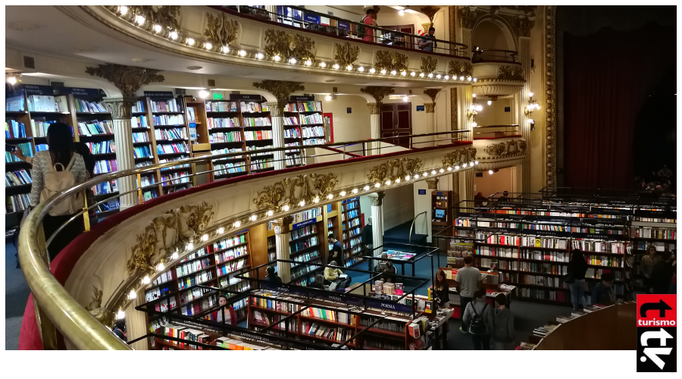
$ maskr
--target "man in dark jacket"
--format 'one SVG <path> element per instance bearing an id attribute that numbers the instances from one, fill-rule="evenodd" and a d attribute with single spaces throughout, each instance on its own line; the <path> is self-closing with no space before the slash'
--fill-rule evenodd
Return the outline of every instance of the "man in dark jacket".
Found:
<path id="1" fill-rule="evenodd" d="M 275 271 L 275 267 L 271 266 L 268 266 L 266 270 L 267 270 L 267 275 L 265 279 L 275 284 L 282 284 L 282 280 L 277 274 Z"/>
<path id="2" fill-rule="evenodd" d="M 498 294 L 495 298 L 495 308 L 489 314 L 489 319 L 487 323 L 491 331 L 492 342 L 494 350 L 512 350 L 514 347 L 515 332 L 514 327 L 514 317 L 510 309 L 506 307 L 506 295 L 502 294 Z"/>
<path id="3" fill-rule="evenodd" d="M 592 305 L 598 304 L 605 305 L 610 305 L 615 304 L 616 298 L 613 289 L 614 274 L 610 273 L 606 273 L 602 275 L 602 279 L 600 283 L 593 289 L 592 294 L 591 301 Z"/>
<path id="4" fill-rule="evenodd" d="M 650 280 L 652 288 L 652 293 L 657 294 L 667 294 L 670 289 L 670 285 L 674 273 L 674 269 L 672 263 L 672 254 L 669 250 L 662 254 L 662 259 L 655 263 L 651 271 L 651 276 Z"/>

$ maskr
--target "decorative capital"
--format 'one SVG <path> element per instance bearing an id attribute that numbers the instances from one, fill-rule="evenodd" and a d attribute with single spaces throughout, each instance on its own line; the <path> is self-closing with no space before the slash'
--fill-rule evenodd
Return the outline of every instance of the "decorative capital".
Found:
<path id="1" fill-rule="evenodd" d="M 406 176 L 412 176 L 417 173 L 423 166 L 423 162 L 417 158 L 401 158 L 390 160 L 370 169 L 370 171 L 367 175 L 368 181 L 372 183 L 383 183 L 386 181 L 394 181 L 397 179 L 406 180 Z"/>
<path id="2" fill-rule="evenodd" d="M 234 43 L 237 39 L 240 28 L 239 23 L 235 20 L 228 20 L 226 14 L 222 12 L 216 16 L 211 12 L 206 12 L 207 20 L 207 26 L 204 31 L 204 35 L 212 43 L 214 47 L 221 48 L 224 46 L 228 46 Z"/>
<path id="3" fill-rule="evenodd" d="M 483 16 L 484 12 L 474 6 L 459 6 L 458 9 L 460 23 L 462 28 L 472 29 L 476 23 L 479 18 Z"/>
<path id="4" fill-rule="evenodd" d="M 335 54 L 334 58 L 339 65 L 344 68 L 350 65 L 354 65 L 358 59 L 360 50 L 359 46 L 351 45 L 348 41 L 343 44 L 335 43 Z"/>
<path id="5" fill-rule="evenodd" d="M 283 111 L 283 107 L 280 107 L 278 102 L 268 102 L 266 103 L 265 103 L 269 110 L 272 117 L 279 117 L 283 116 L 284 112 Z"/>
<path id="6" fill-rule="evenodd" d="M 313 173 L 286 178 L 269 186 L 264 187 L 263 190 L 257 192 L 253 202 L 258 210 L 269 210 L 276 211 L 285 206 L 289 206 L 296 205 L 302 202 L 311 203 L 317 198 L 319 200 L 325 197 L 338 186 L 338 180 L 335 174 L 331 173 L 325 174 L 319 174 Z"/>
<path id="7" fill-rule="evenodd" d="M 367 105 L 369 109 L 370 115 L 375 114 L 380 114 L 380 110 L 381 104 L 373 103 L 368 103 Z"/>
<path id="8" fill-rule="evenodd" d="M 435 99 L 437 95 L 441 90 L 440 88 L 430 88 L 425 90 L 424 89 L 424 94 L 425 94 L 431 98 L 432 102 L 435 102 Z"/>
<path id="9" fill-rule="evenodd" d="M 438 64 L 438 60 L 435 58 L 431 56 L 426 56 L 428 57 L 422 57 L 421 60 L 421 71 L 427 74 L 434 72 L 436 69 Z"/>
<path id="10" fill-rule="evenodd" d="M 136 97 L 125 97 L 121 98 L 105 98 L 102 102 L 102 104 L 111 115 L 113 119 L 126 120 L 130 120 L 132 117 L 132 109 L 133 105 L 137 102 L 138 98 Z"/>
<path id="11" fill-rule="evenodd" d="M 283 30 L 266 29 L 265 34 L 265 43 L 264 52 L 269 57 L 279 56 L 283 60 L 288 60 L 294 57 L 299 63 L 308 60 L 314 63 L 315 59 L 314 48 L 315 50 L 315 42 L 311 37 L 290 33 Z"/>
<path id="12" fill-rule="evenodd" d="M 377 70 L 386 70 L 387 72 L 394 71 L 399 72 L 408 70 L 408 56 L 404 54 L 396 52 L 382 50 L 378 50 L 375 55 L 375 63 L 374 65 Z"/>
<path id="13" fill-rule="evenodd" d="M 431 25 L 433 25 L 434 18 L 436 14 L 440 9 L 439 7 L 427 6 L 419 8 L 419 11 L 428 17 L 430 21 Z"/>
<path id="14" fill-rule="evenodd" d="M 500 66 L 499 69 L 498 79 L 509 80 L 516 80 L 525 81 L 523 74 L 523 68 L 519 66 L 518 67 L 504 66 Z"/>
<path id="15" fill-rule="evenodd" d="M 438 188 L 439 179 L 437 178 L 429 178 L 431 179 L 426 179 L 427 186 L 428 186 L 427 188 L 431 190 L 437 190 Z"/>
<path id="16" fill-rule="evenodd" d="M 473 66 L 470 62 L 450 61 L 449 63 L 448 74 L 452 76 L 457 76 L 457 77 L 461 76 L 468 77 L 473 75 Z"/>
<path id="17" fill-rule="evenodd" d="M 124 97 L 135 97 L 137 92 L 142 86 L 155 82 L 164 82 L 164 77 L 158 74 L 160 70 L 132 66 L 128 66 L 106 63 L 108 64 L 100 64 L 99 67 L 87 67 L 85 72 L 91 75 L 101 77 L 111 82 L 122 92 Z"/>
<path id="18" fill-rule="evenodd" d="M 425 109 L 426 113 L 434 113 L 435 109 L 435 103 L 425 103 Z"/>
<path id="19" fill-rule="evenodd" d="M 380 108 L 383 103 L 383 100 L 385 96 L 389 95 L 394 93 L 394 89 L 390 87 L 378 86 L 373 87 L 369 87 L 361 88 L 361 92 L 371 95 L 376 101 L 376 106 Z M 380 112 L 376 111 L 371 113 L 377 114 Z M 370 110 L 371 112 L 371 107 Z"/>
<path id="20" fill-rule="evenodd" d="M 279 108 L 283 109 L 288 102 L 291 94 L 298 91 L 302 91 L 306 88 L 301 83 L 286 81 L 265 80 L 253 83 L 254 87 L 267 91 L 276 97 Z"/>
<path id="21" fill-rule="evenodd" d="M 374 193 L 368 195 L 370 202 L 371 206 L 382 206 L 383 204 L 383 199 L 385 196 L 385 192 L 381 191 Z"/>
<path id="22" fill-rule="evenodd" d="M 293 216 L 286 216 L 275 220 L 273 220 L 274 226 L 274 231 L 276 235 L 279 235 L 288 233 L 291 231 L 290 228 L 292 224 L 293 220 Z"/>

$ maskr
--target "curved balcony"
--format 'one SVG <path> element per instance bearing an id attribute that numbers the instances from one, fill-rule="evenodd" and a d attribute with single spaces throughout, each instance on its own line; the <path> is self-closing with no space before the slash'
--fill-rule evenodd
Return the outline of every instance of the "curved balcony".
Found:
<path id="1" fill-rule="evenodd" d="M 512 125 L 496 125 L 480 126 L 473 129 L 473 136 L 474 140 L 485 140 L 505 138 L 510 138 L 521 137 L 521 131 L 519 125 L 514 124 Z"/>
<path id="2" fill-rule="evenodd" d="M 478 78 L 477 82 L 473 83 L 473 90 L 478 95 L 490 97 L 500 97 L 512 95 L 520 92 L 526 82 L 525 78 L 526 74 L 523 69 L 521 64 L 518 60 L 518 53 L 514 51 L 494 49 L 484 49 L 482 50 L 474 50 L 472 59 L 473 67 L 473 75 Z"/>
<path id="3" fill-rule="evenodd" d="M 516 133 L 515 129 L 519 126 L 501 127 L 509 130 L 503 133 L 509 133 L 509 135 L 503 135 L 496 138 L 481 138 L 475 139 L 473 144 L 477 151 L 476 158 L 480 163 L 478 170 L 487 170 L 506 167 L 519 163 L 525 158 L 528 152 L 527 141 L 519 136 L 510 133 Z M 483 128 L 475 128 L 474 133 L 478 130 Z M 500 127 L 492 127 L 491 131 Z M 497 132 L 492 131 L 487 134 L 493 134 Z"/>
<path id="4" fill-rule="evenodd" d="M 209 183 L 159 197 L 142 203 L 141 186 L 117 197 L 131 196 L 141 203 L 111 216 L 74 240 L 48 266 L 45 243 L 39 230 L 41 221 L 51 208 L 65 197 L 110 180 L 128 178 L 155 171 L 190 164 L 200 167 L 210 166 L 211 160 L 235 158 L 252 152 L 242 152 L 192 158 L 98 176 L 47 200 L 36 207 L 28 216 L 20 232 L 19 260 L 32 293 L 24 315 L 20 345 L 22 349 L 52 349 L 68 347 L 75 349 L 130 349 L 100 322 L 110 325 L 117 310 L 131 310 L 143 296 L 145 286 L 160 276 L 164 264 L 172 265 L 204 247 L 239 231 L 302 211 L 314 203 L 316 207 L 380 190 L 409 185 L 422 178 L 446 175 L 458 170 L 455 165 L 473 162 L 475 154 L 466 130 L 410 136 L 410 138 L 437 138 L 437 146 L 424 147 L 381 155 L 351 157 L 348 153 L 358 155 L 364 150 L 370 152 L 385 139 L 346 142 L 342 144 L 316 145 L 316 149 L 336 149 L 329 154 L 345 152 L 343 161 L 315 163 L 300 167 L 258 173 Z M 298 149 L 302 155 L 307 147 L 287 147 L 259 150 L 257 154 Z M 316 162 L 317 156 L 308 155 L 308 161 Z M 194 174 L 204 176 L 211 169 Z M 64 337 L 66 344 L 62 343 L 57 331 Z M 92 297 L 93 286 L 99 296 Z M 357 145 L 352 151 L 345 145 Z M 89 210 L 85 208 L 73 220 Z M 86 205 L 91 209 L 97 205 Z"/>

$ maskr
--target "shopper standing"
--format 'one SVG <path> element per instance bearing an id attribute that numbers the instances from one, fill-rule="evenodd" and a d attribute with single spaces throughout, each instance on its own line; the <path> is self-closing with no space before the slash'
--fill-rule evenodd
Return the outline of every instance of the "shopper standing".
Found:
<path id="1" fill-rule="evenodd" d="M 490 329 L 488 323 L 492 316 L 490 314 L 491 310 L 486 300 L 486 289 L 482 287 L 476 290 L 475 295 L 475 300 L 468 303 L 464 311 L 463 322 L 470 327 L 468 331 L 472 338 L 473 345 L 475 350 L 490 350 Z"/>
<path id="2" fill-rule="evenodd" d="M 511 310 L 506 307 L 507 300 L 505 294 L 500 294 L 495 297 L 496 306 L 494 310 L 489 313 L 490 317 L 488 324 L 490 328 L 493 346 L 493 349 L 498 350 L 510 350 L 514 349 L 514 341 L 515 337 L 514 326 L 514 318 Z"/>
<path id="3" fill-rule="evenodd" d="M 651 274 L 651 293 L 656 294 L 667 294 L 670 289 L 670 285 L 674 274 L 674 268 L 672 264 L 672 252 L 667 251 L 662 254 L 662 258 L 653 266 Z"/>
<path id="4" fill-rule="evenodd" d="M 654 266 L 660 259 L 660 257 L 657 253 L 655 246 L 649 245 L 647 249 L 647 254 L 641 259 L 640 266 L 643 274 L 645 278 L 645 288 L 650 289 L 651 287 L 651 273 Z"/>
<path id="5" fill-rule="evenodd" d="M 328 243 L 333 245 L 329 255 L 328 264 L 335 260 L 338 264 L 343 262 L 342 253 L 342 247 L 340 242 L 338 241 L 333 233 L 328 235 Z"/>
<path id="6" fill-rule="evenodd" d="M 220 295 L 218 299 L 219 308 L 211 313 L 211 320 L 221 323 L 232 325 L 236 325 L 237 318 L 234 309 L 231 305 L 227 307 L 227 297 L 224 295 Z"/>
<path id="7" fill-rule="evenodd" d="M 593 305 L 597 304 L 604 305 L 611 305 L 616 303 L 616 299 L 613 288 L 614 276 L 612 273 L 604 273 L 599 284 L 592 290 L 591 304 Z"/>
<path id="8" fill-rule="evenodd" d="M 465 310 L 469 302 L 473 301 L 474 296 L 476 291 L 479 287 L 482 277 L 479 269 L 473 266 L 474 259 L 470 254 L 464 257 L 465 267 L 459 269 L 455 278 L 455 280 L 459 285 L 460 304 L 461 310 Z M 468 333 L 468 323 L 463 319 L 463 323 L 459 330 L 463 333 Z"/>
<path id="9" fill-rule="evenodd" d="M 363 41 L 370 42 L 374 42 L 374 29 L 370 26 L 378 27 L 378 25 L 375 20 L 376 20 L 376 11 L 374 8 L 366 9 L 366 15 L 361 21 L 362 25 L 357 27 L 361 29 L 358 34 L 360 34 Z"/>
<path id="10" fill-rule="evenodd" d="M 449 288 L 444 271 L 440 268 L 436 273 L 435 280 L 432 287 L 434 300 L 438 303 L 438 308 L 449 308 Z"/>
<path id="11" fill-rule="evenodd" d="M 388 255 L 385 251 L 381 256 L 381 260 L 377 268 L 376 272 L 379 274 L 384 274 L 383 277 L 385 280 L 385 282 L 395 283 L 396 268 L 390 260 L 388 260 Z"/>
<path id="12" fill-rule="evenodd" d="M 271 266 L 268 266 L 266 270 L 267 271 L 267 275 L 265 279 L 275 284 L 282 284 L 282 280 L 275 271 L 275 267 Z"/>
<path id="13" fill-rule="evenodd" d="M 579 310 L 579 307 L 583 308 L 587 306 L 584 295 L 585 289 L 585 276 L 588 266 L 581 251 L 578 249 L 573 249 L 571 257 L 571 261 L 569 262 L 567 270 L 568 274 L 565 281 L 568 285 L 569 283 L 573 309 L 575 311 Z"/>
<path id="14" fill-rule="evenodd" d="M 49 179 L 55 176 L 50 172 L 70 172 L 73 176 L 72 180 L 75 185 L 85 182 L 89 177 L 83 157 L 75 151 L 70 126 L 64 123 L 54 123 L 49 126 L 47 136 L 48 150 L 39 152 L 33 158 L 31 171 L 32 185 L 30 196 L 31 209 L 46 200 L 46 195 L 66 189 L 60 188 L 56 181 Z M 43 226 L 46 240 L 64 224 L 72 218 L 78 211 L 73 212 L 77 204 L 82 208 L 84 204 L 81 193 L 65 199 L 56 205 L 60 207 L 65 206 L 66 211 L 59 214 L 54 214 L 55 208 L 43 218 Z M 84 232 L 84 220 L 80 215 L 65 226 L 54 238 L 48 247 L 49 256 L 51 260 L 80 234 Z"/>

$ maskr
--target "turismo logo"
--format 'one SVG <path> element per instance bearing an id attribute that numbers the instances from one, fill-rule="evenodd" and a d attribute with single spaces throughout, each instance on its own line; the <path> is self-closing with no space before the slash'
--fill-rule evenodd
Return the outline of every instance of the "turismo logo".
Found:
<path id="1" fill-rule="evenodd" d="M 676 351 L 676 295 L 637 295 L 637 372 L 677 372 Z"/>

